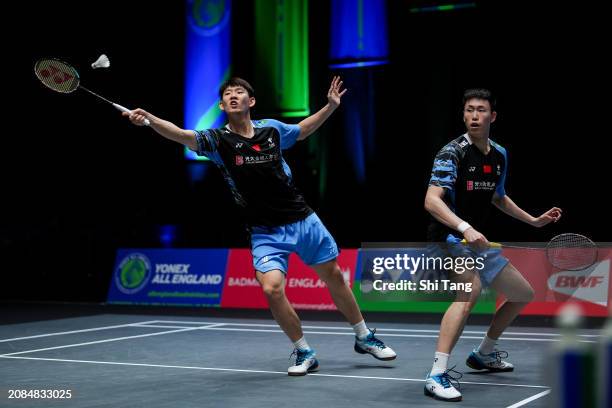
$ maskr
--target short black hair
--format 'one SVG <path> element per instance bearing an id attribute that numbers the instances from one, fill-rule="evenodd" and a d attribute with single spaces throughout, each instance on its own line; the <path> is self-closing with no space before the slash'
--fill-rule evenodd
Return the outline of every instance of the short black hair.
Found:
<path id="1" fill-rule="evenodd" d="M 254 97 L 255 93 L 253 87 L 245 80 L 239 77 L 232 77 L 224 82 L 219 89 L 219 97 L 222 98 L 225 90 L 230 87 L 235 87 L 239 86 L 244 88 L 247 92 L 250 97 Z"/>
<path id="2" fill-rule="evenodd" d="M 467 89 L 464 93 L 463 97 L 462 110 L 465 106 L 465 103 L 469 100 L 474 98 L 479 99 L 487 100 L 490 104 L 492 112 L 496 110 L 496 100 L 491 91 L 487 89 L 481 88 L 473 88 Z"/>

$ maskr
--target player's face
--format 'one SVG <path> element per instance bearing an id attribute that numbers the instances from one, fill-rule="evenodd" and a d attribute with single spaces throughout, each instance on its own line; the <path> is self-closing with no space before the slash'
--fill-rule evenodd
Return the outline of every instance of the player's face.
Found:
<path id="1" fill-rule="evenodd" d="M 473 98 L 466 101 L 464 108 L 464 121 L 469 135 L 472 136 L 479 137 L 488 136 L 490 128 L 490 124 L 494 122 L 496 117 L 496 112 L 492 111 L 489 101 L 483 99 Z"/>
<path id="2" fill-rule="evenodd" d="M 220 104 L 220 108 L 229 114 L 232 113 L 237 113 L 248 112 L 251 107 L 255 104 L 255 98 L 250 97 L 246 89 L 241 86 L 232 86 L 225 89 L 222 96 L 222 100 Z"/>

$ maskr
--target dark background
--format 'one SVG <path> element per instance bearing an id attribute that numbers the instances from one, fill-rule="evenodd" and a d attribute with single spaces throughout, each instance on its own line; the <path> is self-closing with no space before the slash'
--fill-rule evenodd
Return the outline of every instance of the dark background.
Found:
<path id="1" fill-rule="evenodd" d="M 0 219 L 0 299 L 104 301 L 117 247 L 160 247 L 159 227 L 166 224 L 177 225 L 176 247 L 248 247 L 248 238 L 235 216 L 232 198 L 219 173 L 212 167 L 202 182 L 190 182 L 190 164 L 183 159 L 182 147 L 161 137 L 149 129 L 133 127 L 112 108 L 82 92 L 62 96 L 42 87 L 33 74 L 34 61 L 47 55 L 66 60 L 81 70 L 82 84 L 127 107 L 140 107 L 182 126 L 185 13 L 183 1 L 143 2 L 109 0 L 102 2 L 32 2 L 6 9 L 4 76 L 4 126 L 0 150 L 3 207 Z M 460 96 L 466 87 L 489 87 L 498 96 L 498 118 L 491 137 L 508 149 L 509 157 L 508 193 L 523 208 L 535 216 L 555 205 L 565 210 L 561 223 L 538 230 L 496 212 L 486 236 L 497 241 L 546 241 L 559 232 L 579 232 L 599 241 L 611 241 L 608 197 L 610 175 L 607 88 L 610 69 L 604 62 L 607 46 L 598 3 L 581 2 L 579 6 L 503 1 L 477 2 L 477 8 L 438 13 L 409 13 L 411 7 L 429 2 L 388 1 L 390 64 L 367 72 L 375 90 L 376 144 L 367 163 L 365 183 L 359 184 L 352 173 L 340 109 L 313 138 L 329 150 L 326 194 L 320 195 L 317 158 L 304 142 L 286 153 L 297 183 L 342 247 L 358 247 L 365 241 L 423 241 L 428 217 L 422 205 L 433 156 L 446 142 L 462 133 Z M 321 108 L 333 73 L 344 74 L 349 90 L 345 98 L 363 90 L 353 74 L 329 70 L 328 47 L 331 18 L 328 3 L 312 0 L 309 9 L 311 111 Z M 248 79 L 253 76 L 253 3 L 247 0 L 233 0 L 233 72 Z M 110 56 L 111 69 L 91 71 L 89 65 L 103 52 Z"/>

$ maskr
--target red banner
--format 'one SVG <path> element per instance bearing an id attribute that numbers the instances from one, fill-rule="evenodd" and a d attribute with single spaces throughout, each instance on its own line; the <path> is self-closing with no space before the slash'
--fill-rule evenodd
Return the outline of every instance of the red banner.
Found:
<path id="1" fill-rule="evenodd" d="M 247 249 L 231 249 L 227 265 L 226 276 L 221 303 L 221 307 L 242 308 L 267 308 L 268 304 L 259 284 L 255 278 L 255 273 L 252 263 L 251 251 Z M 304 264 L 297 255 L 292 254 L 289 259 L 286 287 L 287 297 L 296 310 L 336 310 L 326 285 L 321 281 L 313 269 Z M 351 285 L 354 279 L 358 250 L 354 249 L 343 249 L 338 257 L 338 262 L 346 281 Z"/>
<path id="2" fill-rule="evenodd" d="M 221 302 L 221 307 L 242 308 L 256 308 L 263 309 L 268 308 L 268 304 L 260 286 L 255 277 L 255 272 L 252 259 L 251 251 L 248 249 L 230 249 L 227 265 L 226 275 Z"/>
<path id="3" fill-rule="evenodd" d="M 611 300 L 612 286 L 610 275 L 612 260 L 612 250 L 607 248 L 600 248 L 598 260 L 593 266 L 581 271 L 566 271 L 555 268 L 547 261 L 545 249 L 522 249 L 506 248 L 503 253 L 530 283 L 535 291 L 534 301 L 527 305 L 521 315 L 556 315 L 558 311 L 565 302 L 570 301 L 580 304 L 586 316 L 607 316 Z M 498 298 L 498 306 L 504 299 Z"/>

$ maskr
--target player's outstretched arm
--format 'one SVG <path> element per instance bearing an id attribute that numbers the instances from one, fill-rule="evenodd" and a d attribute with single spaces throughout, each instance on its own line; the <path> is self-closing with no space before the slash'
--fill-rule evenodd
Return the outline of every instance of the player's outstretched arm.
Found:
<path id="1" fill-rule="evenodd" d="M 151 128 L 164 137 L 168 139 L 184 145 L 193 150 L 197 150 L 197 145 L 195 135 L 193 131 L 182 129 L 170 122 L 159 118 L 142 109 L 138 108 L 133 110 L 129 113 L 124 111 L 121 115 L 128 117 L 132 123 L 138 126 L 145 126 L 145 119 L 149 119 Z"/>

